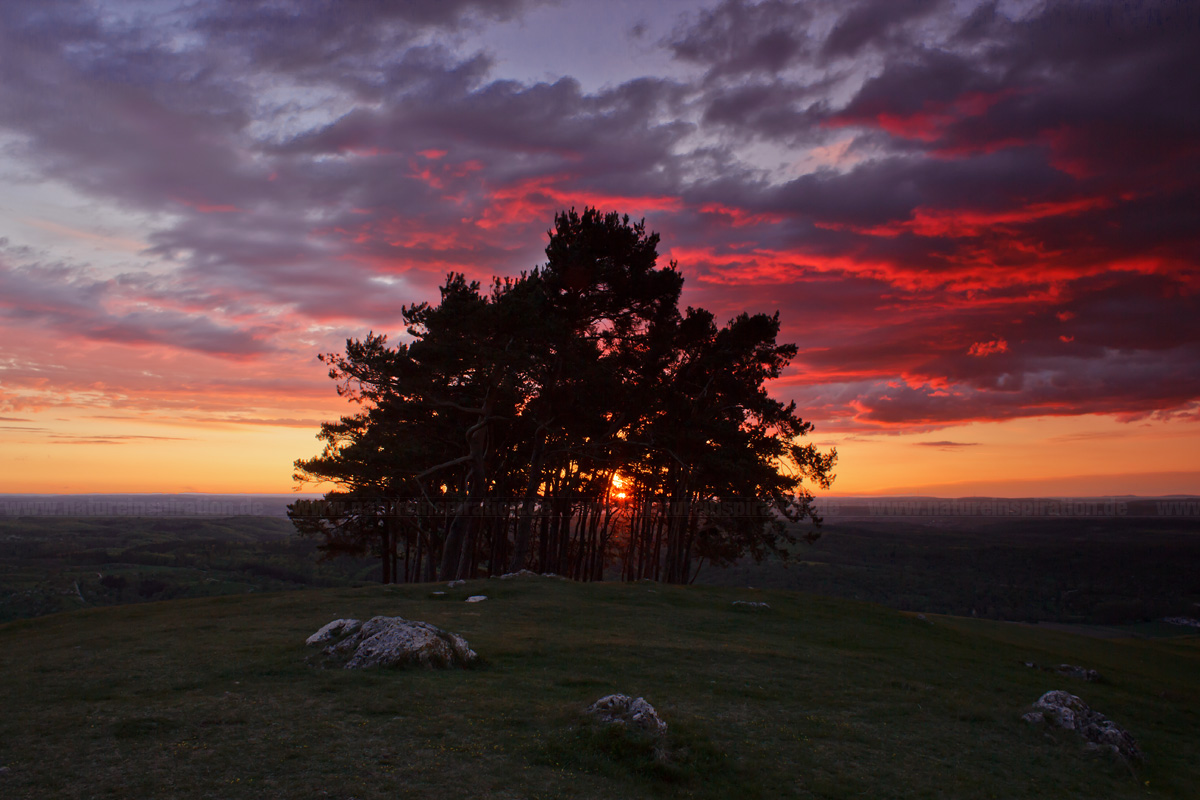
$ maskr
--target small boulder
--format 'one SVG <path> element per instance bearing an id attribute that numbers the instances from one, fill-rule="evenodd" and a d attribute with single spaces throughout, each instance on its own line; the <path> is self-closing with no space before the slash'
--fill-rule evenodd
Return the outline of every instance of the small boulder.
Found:
<path id="1" fill-rule="evenodd" d="M 770 605 L 766 602 L 735 600 L 731 605 L 752 608 L 760 608 L 769 609 Z"/>
<path id="2" fill-rule="evenodd" d="M 535 577 L 540 577 L 537 573 L 527 569 L 522 569 L 516 572 L 507 573 L 499 576 L 499 580 L 509 580 L 518 578 Z"/>
<path id="3" fill-rule="evenodd" d="M 664 734 L 668 726 L 658 715 L 655 709 L 641 697 L 633 698 L 623 694 L 612 694 L 599 699 L 586 709 L 586 713 L 593 715 L 600 721 L 607 724 L 620 724 L 655 734 Z"/>
<path id="4" fill-rule="evenodd" d="M 1054 673 L 1066 677 L 1076 678 L 1090 682 L 1097 682 L 1101 680 L 1100 674 L 1095 670 L 1079 666 L 1068 664 L 1061 664 L 1054 666 L 1042 666 L 1034 662 L 1029 661 L 1023 662 L 1026 667 Z"/>
<path id="5" fill-rule="evenodd" d="M 323 650 L 323 654 L 337 660 L 345 658 L 344 668 L 351 669 L 379 666 L 401 666 L 410 665 L 432 668 L 466 667 L 475 663 L 479 657 L 462 637 L 421 621 L 411 621 L 398 617 L 377 616 L 364 623 L 353 632 Z"/>
<path id="6" fill-rule="evenodd" d="M 465 585 L 466 581 L 461 579 L 457 580 L 452 580 L 446 585 L 450 588 L 456 588 L 454 587 Z"/>
<path id="7" fill-rule="evenodd" d="M 1129 760 L 1140 761 L 1143 757 L 1132 736 L 1118 725 L 1092 709 L 1078 697 L 1062 690 L 1055 690 L 1046 693 L 1033 704 L 1035 710 L 1022 716 L 1022 720 L 1034 724 L 1044 723 L 1076 732 L 1092 745 L 1091 749 L 1106 749 Z"/>
<path id="8" fill-rule="evenodd" d="M 1069 664 L 1060 664 L 1049 668 L 1050 671 L 1063 676 L 1076 678 L 1091 682 L 1096 682 L 1100 680 L 1100 675 L 1096 670 Z"/>
<path id="9" fill-rule="evenodd" d="M 474 595 L 476 596 L 471 596 L 466 599 L 466 603 L 476 603 L 484 601 L 488 599 L 486 595 Z"/>
<path id="10" fill-rule="evenodd" d="M 361 626 L 361 620 L 348 619 L 337 619 L 324 626 L 306 640 L 306 645 L 313 645 L 326 642 L 345 635 L 351 634 Z"/>

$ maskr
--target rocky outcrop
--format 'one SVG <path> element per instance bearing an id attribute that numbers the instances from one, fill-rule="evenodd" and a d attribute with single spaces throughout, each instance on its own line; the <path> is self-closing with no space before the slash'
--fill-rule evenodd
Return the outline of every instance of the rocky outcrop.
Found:
<path id="1" fill-rule="evenodd" d="M 1061 664 L 1053 666 L 1043 666 L 1033 662 L 1024 662 L 1025 666 L 1031 668 L 1054 673 L 1066 677 L 1076 678 L 1090 682 L 1098 682 L 1102 679 L 1100 675 L 1096 670 L 1069 664 Z"/>
<path id="2" fill-rule="evenodd" d="M 540 577 L 545 578 L 566 579 L 552 572 L 537 573 L 527 569 L 522 569 L 516 572 L 506 573 L 497 577 L 501 580 L 509 580 L 521 578 L 536 578 Z"/>
<path id="3" fill-rule="evenodd" d="M 361 621 L 354 619 L 337 619 L 324 626 L 306 640 L 306 645 L 313 645 L 326 642 L 352 633 L 361 627 Z"/>
<path id="4" fill-rule="evenodd" d="M 312 640 L 335 623 L 348 621 L 338 620 L 323 628 L 309 640 L 310 645 L 342 636 L 323 650 L 323 654 L 336 662 L 344 660 L 344 668 L 351 669 L 371 667 L 416 666 L 428 668 L 445 668 L 470 666 L 478 661 L 478 656 L 461 636 L 443 630 L 429 623 L 394 617 L 377 616 L 349 631 L 343 625 L 341 634 L 336 633 L 320 642 Z"/>
<path id="5" fill-rule="evenodd" d="M 1054 690 L 1046 693 L 1033 704 L 1034 710 L 1022 716 L 1024 721 L 1034 724 L 1047 724 L 1060 728 L 1074 731 L 1087 740 L 1089 748 L 1108 750 L 1129 760 L 1140 761 L 1143 757 L 1132 736 L 1118 725 L 1092 709 L 1078 697 L 1062 690 Z"/>
<path id="6" fill-rule="evenodd" d="M 586 713 L 590 714 L 603 723 L 625 725 L 631 728 L 655 734 L 664 734 L 668 726 L 658 715 L 655 709 L 641 697 L 633 698 L 623 694 L 612 694 L 599 699 L 586 709 Z"/>

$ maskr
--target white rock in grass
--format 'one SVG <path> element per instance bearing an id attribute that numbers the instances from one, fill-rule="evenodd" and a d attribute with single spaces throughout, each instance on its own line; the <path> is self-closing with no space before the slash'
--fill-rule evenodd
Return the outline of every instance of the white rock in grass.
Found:
<path id="1" fill-rule="evenodd" d="M 352 633 L 360 627 L 362 623 L 355 619 L 336 619 L 321 628 L 306 640 L 306 645 L 312 645 L 326 642 L 338 637 Z"/>
<path id="2" fill-rule="evenodd" d="M 466 667 L 479 659 L 463 637 L 422 621 L 411 621 L 398 617 L 377 616 L 365 622 L 356 633 L 325 649 L 325 654 L 332 656 L 350 656 L 344 667 L 350 669 L 378 666 L 398 666 L 411 665 L 434 668 Z"/>
<path id="3" fill-rule="evenodd" d="M 770 607 L 769 603 L 764 602 L 737 600 L 732 602 L 732 605 L 754 608 L 762 608 L 769 609 Z"/>
<path id="4" fill-rule="evenodd" d="M 1055 690 L 1046 693 L 1033 704 L 1034 710 L 1021 718 L 1030 723 L 1045 723 L 1076 732 L 1090 743 L 1091 749 L 1106 749 L 1129 760 L 1140 761 L 1143 757 L 1132 736 L 1118 725 L 1092 709 L 1077 696 L 1061 690 Z"/>
<path id="5" fill-rule="evenodd" d="M 539 577 L 538 574 L 527 569 L 522 569 L 516 572 L 507 573 L 499 576 L 499 580 L 509 580 L 518 578 Z"/>
<path id="6" fill-rule="evenodd" d="M 589 706 L 586 712 L 593 715 L 602 722 L 612 724 L 621 724 L 658 734 L 666 733 L 667 725 L 658 715 L 655 709 L 641 697 L 633 698 L 623 694 L 613 694 L 601 698 Z"/>
<path id="7" fill-rule="evenodd" d="M 452 580 L 446 585 L 450 588 L 454 588 L 458 586 L 465 585 L 466 581 L 461 579 L 457 580 Z"/>
<path id="8" fill-rule="evenodd" d="M 1061 664 L 1054 666 L 1042 666 L 1036 663 L 1037 662 L 1023 662 L 1027 667 L 1055 673 L 1067 677 L 1078 678 L 1090 682 L 1097 682 L 1101 680 L 1101 676 L 1096 670 L 1069 664 Z"/>
<path id="9" fill-rule="evenodd" d="M 466 599 L 466 603 L 476 603 L 484 601 L 488 599 L 486 595 L 474 595 L 476 596 L 471 596 Z"/>

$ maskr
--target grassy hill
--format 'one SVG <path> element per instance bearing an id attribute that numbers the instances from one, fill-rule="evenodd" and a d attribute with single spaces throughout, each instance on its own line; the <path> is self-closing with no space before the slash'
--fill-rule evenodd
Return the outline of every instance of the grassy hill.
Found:
<path id="1" fill-rule="evenodd" d="M 224 517 L 28 517 L 0 517 L 0 622 L 82 608 L 138 602 L 252 592 L 355 585 L 378 580 L 379 566 L 376 559 L 340 558 L 332 562 L 319 562 L 316 542 L 299 537 L 287 518 L 260 516 Z"/>
<path id="2" fill-rule="evenodd" d="M 548 579 L 474 581 L 434 599 L 431 586 L 372 587 L 203 598 L 85 610 L 0 625 L 0 794 L 7 798 L 494 797 L 893 797 L 902 798 L 1193 797 L 1200 780 L 1194 733 L 1200 729 L 1200 638 L 1098 640 L 1005 623 L 932 616 L 927 620 L 878 606 L 789 592 L 638 584 L 575 584 Z M 448 672 L 319 670 L 307 664 L 303 639 L 333 617 L 377 614 L 425 620 L 464 635 L 487 662 L 481 669 Z M 1140 768 L 1088 752 L 1073 734 L 1048 732 L 1019 721 L 1029 703 L 1053 688 L 1067 689 L 1131 731 L 1147 756 Z M 611 691 L 645 696 L 671 725 L 664 757 L 650 744 L 589 726 L 580 711 Z M 1106 682 L 1088 683 L 1026 668 L 1024 662 L 1068 662 L 1098 669 Z M 770 610 L 732 606 L 735 599 L 769 602 Z M 480 592 L 491 599 L 475 605 L 461 600 Z"/>

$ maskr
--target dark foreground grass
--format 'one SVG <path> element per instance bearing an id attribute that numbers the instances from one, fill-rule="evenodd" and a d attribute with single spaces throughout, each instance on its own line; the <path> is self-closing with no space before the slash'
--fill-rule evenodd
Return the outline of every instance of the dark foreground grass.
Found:
<path id="1" fill-rule="evenodd" d="M 1195 637 L 1166 640 L 1098 640 L 1012 625 L 939 617 L 927 621 L 875 606 L 792 593 L 651 585 L 580 585 L 547 579 L 472 582 L 436 600 L 425 585 L 197 599 L 63 614 L 0 625 L 0 796 L 7 798 L 493 797 L 502 798 L 602 797 L 1193 798 L 1200 781 L 1195 732 L 1200 729 L 1200 647 Z M 332 618 L 377 614 L 425 620 L 463 634 L 487 661 L 480 669 L 447 672 L 321 670 L 307 664 L 303 639 Z M 1148 757 L 1139 767 L 1087 752 L 1078 740 L 1021 723 L 1027 705 L 1053 687 L 1069 690 L 1132 731 Z M 581 712 L 592 701 L 613 691 L 645 696 L 671 725 L 666 740 L 645 739 L 594 725 Z M 1022 661 L 1067 662 L 1099 669 L 1106 681 L 1095 685 L 1025 668 Z M 766 600 L 768 610 L 731 606 L 734 599 Z M 491 599 L 475 605 L 461 600 L 481 592 Z"/>

